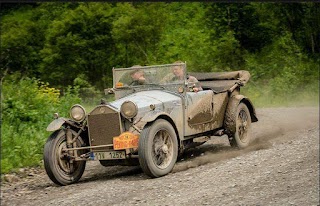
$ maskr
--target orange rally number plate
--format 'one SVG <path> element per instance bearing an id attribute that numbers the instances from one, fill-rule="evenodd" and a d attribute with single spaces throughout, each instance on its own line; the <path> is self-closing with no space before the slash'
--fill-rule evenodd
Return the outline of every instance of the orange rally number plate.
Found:
<path id="1" fill-rule="evenodd" d="M 132 148 L 137 148 L 138 146 L 138 144 L 139 136 L 129 132 L 125 132 L 120 135 L 121 136 L 115 137 L 113 139 L 113 144 L 114 150 L 120 150 Z"/>

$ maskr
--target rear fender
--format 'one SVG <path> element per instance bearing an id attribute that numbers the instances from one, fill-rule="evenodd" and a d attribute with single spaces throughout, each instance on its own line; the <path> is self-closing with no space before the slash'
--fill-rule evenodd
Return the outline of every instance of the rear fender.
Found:
<path id="1" fill-rule="evenodd" d="M 251 101 L 246 97 L 242 99 L 241 102 L 243 102 L 248 108 L 249 109 L 252 122 L 257 122 L 258 120 L 255 110 L 255 109 Z"/>
<path id="2" fill-rule="evenodd" d="M 243 95 L 235 95 L 231 97 L 228 104 L 227 109 L 228 110 L 233 111 L 231 110 L 236 110 L 237 106 L 241 103 L 244 103 L 248 108 L 250 112 L 251 120 L 253 122 L 257 122 L 258 120 L 257 116 L 256 115 L 255 109 L 252 103 L 249 98 L 248 98 Z"/>

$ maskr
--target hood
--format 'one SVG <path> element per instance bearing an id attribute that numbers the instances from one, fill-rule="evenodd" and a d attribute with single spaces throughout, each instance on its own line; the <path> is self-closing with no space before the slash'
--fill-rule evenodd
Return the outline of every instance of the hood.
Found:
<path id="1" fill-rule="evenodd" d="M 149 107 L 151 103 L 152 104 L 157 105 L 162 105 L 167 102 L 174 102 L 181 101 L 181 97 L 178 96 L 170 93 L 159 90 L 154 90 L 150 91 L 143 91 L 131 94 L 122 98 L 109 103 L 111 105 L 116 108 L 120 110 L 122 103 L 128 100 L 129 100 L 135 103 L 138 107 L 139 108 Z"/>

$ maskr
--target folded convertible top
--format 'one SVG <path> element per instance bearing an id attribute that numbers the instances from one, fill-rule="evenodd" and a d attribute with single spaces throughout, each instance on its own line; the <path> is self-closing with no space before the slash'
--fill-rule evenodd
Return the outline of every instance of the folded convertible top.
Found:
<path id="1" fill-rule="evenodd" d="M 248 71 L 244 70 L 238 70 L 240 71 L 224 72 L 207 72 L 201 73 L 193 72 L 189 72 L 189 75 L 191 75 L 195 77 L 200 81 L 222 80 L 239 80 L 245 84 L 249 81 L 250 77 L 250 73 Z"/>
<path id="2" fill-rule="evenodd" d="M 240 71 L 224 72 L 205 72 L 201 73 L 197 72 L 189 72 L 188 74 L 197 78 L 203 88 L 209 88 L 216 92 L 217 93 L 224 92 L 229 89 L 237 82 L 241 81 L 244 85 L 248 82 L 250 78 L 250 74 L 248 71 L 244 70 L 238 70 Z"/>

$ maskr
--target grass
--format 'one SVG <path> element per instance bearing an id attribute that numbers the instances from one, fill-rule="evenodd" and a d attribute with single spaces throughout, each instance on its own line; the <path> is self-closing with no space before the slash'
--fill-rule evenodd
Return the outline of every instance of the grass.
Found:
<path id="1" fill-rule="evenodd" d="M 251 85 L 250 83 L 241 89 L 241 93 L 249 98 L 253 103 L 256 108 L 271 107 L 280 107 L 315 106 L 319 106 L 319 88 L 316 84 L 312 86 L 308 86 L 307 89 L 298 91 L 296 89 L 292 92 L 285 92 L 281 94 L 274 93 L 270 86 L 266 85 L 262 86 Z"/>

